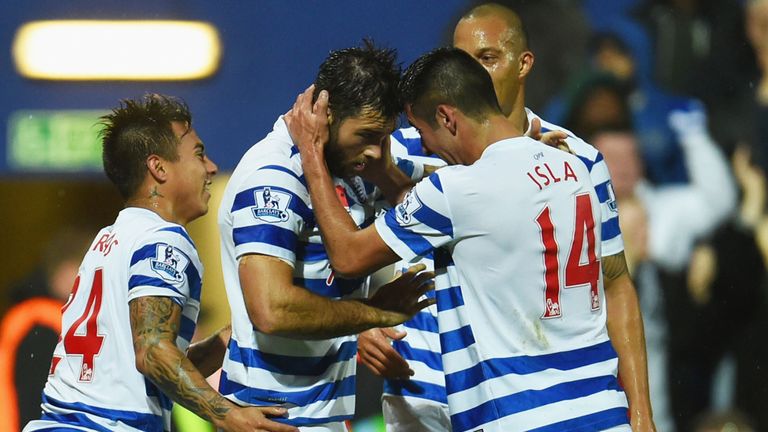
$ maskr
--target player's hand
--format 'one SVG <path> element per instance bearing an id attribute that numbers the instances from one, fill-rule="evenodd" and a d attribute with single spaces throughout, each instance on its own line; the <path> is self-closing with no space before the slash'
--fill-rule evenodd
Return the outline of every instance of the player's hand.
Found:
<path id="1" fill-rule="evenodd" d="M 358 341 L 358 352 L 360 361 L 368 367 L 375 375 L 390 379 L 407 379 L 415 373 L 405 360 L 391 345 L 391 340 L 400 340 L 406 336 L 406 331 L 400 332 L 393 328 L 375 328 L 366 331 L 359 334 Z"/>
<path id="2" fill-rule="evenodd" d="M 568 135 L 564 131 L 555 130 L 544 133 L 542 133 L 541 121 L 537 118 L 534 118 L 531 122 L 531 126 L 529 131 L 526 135 L 551 147 L 555 147 L 569 153 L 574 154 L 566 142 Z"/>
<path id="3" fill-rule="evenodd" d="M 290 135 L 300 151 L 303 166 L 311 168 L 326 164 L 323 156 L 324 148 L 329 139 L 329 93 L 323 89 L 318 96 L 317 101 L 313 104 L 312 99 L 315 88 L 313 84 L 297 97 L 292 109 L 284 116 Z"/>
<path id="4" fill-rule="evenodd" d="M 421 310 L 435 303 L 435 299 L 420 299 L 427 291 L 434 289 L 434 272 L 425 272 L 425 264 L 418 264 L 411 267 L 404 273 L 392 281 L 380 287 L 369 301 L 369 305 L 382 310 L 382 326 L 393 326 L 405 322 Z"/>
<path id="5" fill-rule="evenodd" d="M 270 420 L 266 417 L 284 417 L 287 413 L 287 409 L 279 407 L 238 407 L 229 411 L 222 421 L 215 425 L 221 430 L 229 432 L 297 432 L 300 430 L 293 426 L 287 425 Z"/>

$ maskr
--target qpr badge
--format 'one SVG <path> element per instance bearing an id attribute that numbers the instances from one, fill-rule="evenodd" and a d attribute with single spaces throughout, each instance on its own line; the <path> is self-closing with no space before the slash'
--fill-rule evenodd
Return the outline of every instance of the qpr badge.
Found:
<path id="1" fill-rule="evenodd" d="M 254 196 L 256 205 L 252 207 L 252 211 L 255 218 L 270 223 L 286 222 L 289 217 L 287 210 L 292 197 L 287 193 L 273 190 L 269 187 L 254 191 Z"/>
<path id="2" fill-rule="evenodd" d="M 405 196 L 402 202 L 395 207 L 395 216 L 399 224 L 403 225 L 411 223 L 412 215 L 423 206 L 415 192 L 411 189 Z"/>
<path id="3" fill-rule="evenodd" d="M 189 259 L 177 249 L 170 245 L 161 243 L 156 245 L 156 259 L 152 259 L 150 263 L 152 270 L 158 274 L 162 279 L 174 282 L 180 282 L 184 280 L 185 274 L 184 272 L 189 263 Z"/>

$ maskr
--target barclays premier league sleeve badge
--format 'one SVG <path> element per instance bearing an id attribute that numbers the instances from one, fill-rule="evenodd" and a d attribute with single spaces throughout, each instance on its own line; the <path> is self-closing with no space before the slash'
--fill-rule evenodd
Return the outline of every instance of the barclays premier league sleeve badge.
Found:
<path id="1" fill-rule="evenodd" d="M 286 222 L 289 217 L 287 210 L 292 197 L 290 194 L 274 190 L 268 187 L 254 191 L 254 197 L 256 205 L 252 207 L 252 211 L 255 218 L 270 223 Z"/>
<path id="2" fill-rule="evenodd" d="M 422 207 L 422 204 L 417 195 L 412 189 L 405 196 L 402 202 L 394 208 L 396 219 L 400 225 L 410 224 L 412 220 L 412 215 Z"/>
<path id="3" fill-rule="evenodd" d="M 180 282 L 184 280 L 185 270 L 189 264 L 189 259 L 177 249 L 170 245 L 161 243 L 156 245 L 156 259 L 149 260 L 152 270 L 159 275 L 162 279 L 173 282 Z"/>

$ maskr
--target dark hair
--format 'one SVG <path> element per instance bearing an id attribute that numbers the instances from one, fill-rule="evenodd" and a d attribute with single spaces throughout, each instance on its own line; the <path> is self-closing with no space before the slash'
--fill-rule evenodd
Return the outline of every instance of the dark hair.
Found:
<path id="1" fill-rule="evenodd" d="M 401 96 L 405 104 L 410 105 L 414 115 L 428 123 L 433 127 L 438 127 L 434 115 L 436 107 L 440 104 L 448 104 L 456 107 L 469 117 L 478 120 L 485 114 L 501 112 L 490 75 L 474 58 L 462 50 L 454 48 L 439 48 L 420 57 L 407 68 L 400 83 Z"/>
<path id="2" fill-rule="evenodd" d="M 329 93 L 329 106 L 336 125 L 347 118 L 359 115 L 363 111 L 380 115 L 388 119 L 396 117 L 401 110 L 397 89 L 401 71 L 399 64 L 396 64 L 396 50 L 377 48 L 371 40 L 365 39 L 362 46 L 332 51 L 320 66 L 315 82 L 313 101 L 317 99 L 320 91 L 326 89 Z"/>
<path id="3" fill-rule="evenodd" d="M 192 118 L 187 105 L 181 100 L 173 97 L 157 94 L 148 94 L 139 100 L 122 99 L 118 107 L 112 109 L 111 113 L 101 117 L 101 124 L 105 126 L 101 133 L 103 150 L 102 155 L 104 170 L 107 176 L 117 188 L 124 199 L 130 198 L 137 190 L 147 173 L 146 158 L 154 154 L 170 161 L 178 160 L 178 139 L 171 128 L 171 122 L 181 122 L 191 128 Z"/>

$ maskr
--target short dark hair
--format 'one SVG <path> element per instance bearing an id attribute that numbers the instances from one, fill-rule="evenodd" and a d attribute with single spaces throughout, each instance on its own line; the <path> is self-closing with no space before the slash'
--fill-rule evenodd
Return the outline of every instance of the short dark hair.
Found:
<path id="1" fill-rule="evenodd" d="M 472 56 L 460 49 L 447 47 L 437 49 L 421 56 L 407 68 L 400 83 L 400 92 L 404 103 L 411 106 L 413 113 L 433 127 L 438 127 L 433 113 L 439 104 L 446 104 L 457 107 L 466 115 L 476 120 L 489 113 L 501 113 L 491 78 L 487 71 Z"/>
<path id="2" fill-rule="evenodd" d="M 320 91 L 326 89 L 329 93 L 329 106 L 336 125 L 348 117 L 358 116 L 362 111 L 379 114 L 388 119 L 396 117 L 401 110 L 397 89 L 401 71 L 400 65 L 396 63 L 396 51 L 392 49 L 377 48 L 371 40 L 365 39 L 362 46 L 332 51 L 320 66 L 315 82 L 313 101 L 317 99 Z"/>
<path id="3" fill-rule="evenodd" d="M 146 158 L 154 154 L 170 161 L 178 160 L 179 156 L 177 147 L 179 142 L 172 129 L 171 122 L 181 122 L 191 128 L 192 118 L 188 107 L 183 100 L 159 94 L 146 94 L 140 100 L 131 99 L 121 100 L 118 107 L 112 109 L 111 113 L 101 117 L 101 123 L 104 127 L 101 133 L 102 143 L 102 155 L 104 170 L 107 176 L 117 188 L 124 199 L 128 199 L 135 194 L 147 172 Z"/>

